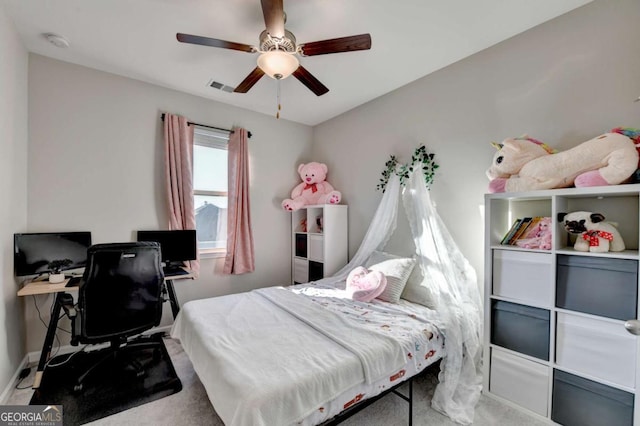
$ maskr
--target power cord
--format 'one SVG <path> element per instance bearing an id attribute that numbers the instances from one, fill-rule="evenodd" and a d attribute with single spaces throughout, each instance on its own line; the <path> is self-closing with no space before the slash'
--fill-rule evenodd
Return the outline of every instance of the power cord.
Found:
<path id="1" fill-rule="evenodd" d="M 61 347 L 61 343 L 57 331 L 54 335 L 57 344 L 53 352 L 49 357 L 49 359 L 45 365 L 45 367 L 58 367 L 67 363 L 76 355 L 81 352 L 84 352 L 88 345 L 84 346 L 80 351 L 73 352 L 63 361 L 52 364 L 51 362 L 57 355 Z M 29 388 L 32 386 L 21 387 L 20 385 L 29 375 L 31 371 L 31 368 L 24 368 L 20 373 L 15 388 L 20 390 Z M 39 307 L 35 295 L 32 295 L 33 304 L 38 314 L 38 319 L 47 330 L 49 326 L 42 317 L 42 313 Z M 50 308 L 50 317 L 52 316 L 55 309 L 56 298 L 55 295 Z M 55 329 L 71 334 L 71 331 L 65 329 L 57 325 Z M 63 313 L 59 315 L 58 320 L 66 315 Z"/>
<path id="2" fill-rule="evenodd" d="M 37 303 L 37 299 L 36 299 L 35 295 L 32 295 L 33 302 L 36 310 L 38 314 L 38 317 L 40 321 L 44 326 L 46 328 L 48 328 L 48 324 L 43 320 L 42 315 Z M 55 299 L 54 302 L 55 304 Z"/>
<path id="3" fill-rule="evenodd" d="M 33 302 L 36 310 L 38 314 L 38 318 L 45 328 L 48 329 L 48 324 L 43 320 L 41 312 L 36 299 L 35 295 L 32 295 Z M 52 353 L 49 358 L 49 362 L 57 355 L 61 347 L 61 343 L 57 333 L 54 334 L 57 345 Z M 55 295 L 52 304 L 50 308 L 50 315 L 52 317 L 55 306 L 56 300 Z M 69 332 L 57 326 L 56 328 L 66 332 Z M 48 366 L 48 361 L 47 364 Z"/>
<path id="4" fill-rule="evenodd" d="M 69 356 L 63 361 L 53 364 L 49 362 L 53 359 L 53 358 L 47 363 L 47 367 L 58 367 L 63 365 L 70 361 L 73 357 L 82 352 L 84 352 L 88 345 L 85 345 L 83 348 L 78 351 L 73 352 L 68 354 Z"/>
<path id="5" fill-rule="evenodd" d="M 19 375 L 18 379 L 19 379 L 15 386 L 15 389 L 21 390 L 31 388 L 31 386 L 29 386 L 21 387 L 20 385 L 23 381 L 23 380 L 29 376 L 31 372 L 31 368 L 27 366 L 27 368 L 22 369 Z"/>

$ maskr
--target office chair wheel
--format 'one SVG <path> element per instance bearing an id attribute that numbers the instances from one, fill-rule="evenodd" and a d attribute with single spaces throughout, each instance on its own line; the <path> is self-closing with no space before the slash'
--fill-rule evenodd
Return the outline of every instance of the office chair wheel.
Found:
<path id="1" fill-rule="evenodd" d="M 81 383 L 76 383 L 73 388 L 73 391 L 77 393 L 77 392 L 81 392 L 83 388 L 83 384 Z"/>

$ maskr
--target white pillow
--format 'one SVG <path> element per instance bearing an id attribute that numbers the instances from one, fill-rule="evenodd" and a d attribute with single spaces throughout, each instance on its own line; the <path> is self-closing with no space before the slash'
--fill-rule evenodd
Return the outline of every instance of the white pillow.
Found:
<path id="1" fill-rule="evenodd" d="M 393 303 L 398 303 L 409 277 L 416 263 L 415 259 L 409 258 L 404 258 L 383 252 L 374 251 L 365 264 L 366 268 L 373 271 L 380 271 L 387 277 L 387 284 L 385 290 L 376 298 Z"/>
<path id="2" fill-rule="evenodd" d="M 401 295 L 401 298 L 414 303 L 420 304 L 429 308 L 435 309 L 435 305 L 434 298 L 428 286 L 428 280 L 424 280 L 424 277 L 421 264 L 417 264 L 413 270 Z"/>

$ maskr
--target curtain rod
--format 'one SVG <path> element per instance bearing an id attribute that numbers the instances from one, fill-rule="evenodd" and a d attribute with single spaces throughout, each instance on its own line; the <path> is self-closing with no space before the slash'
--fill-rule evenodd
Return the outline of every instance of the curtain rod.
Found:
<path id="1" fill-rule="evenodd" d="M 217 130 L 229 132 L 230 133 L 234 133 L 234 131 L 229 129 L 226 129 L 208 125 L 205 125 L 193 122 L 187 122 L 188 125 L 194 125 L 202 127 L 209 128 Z M 248 138 L 252 138 L 252 133 L 248 130 L 247 133 Z M 163 122 L 165 118 L 165 113 L 162 113 L 161 118 Z"/>

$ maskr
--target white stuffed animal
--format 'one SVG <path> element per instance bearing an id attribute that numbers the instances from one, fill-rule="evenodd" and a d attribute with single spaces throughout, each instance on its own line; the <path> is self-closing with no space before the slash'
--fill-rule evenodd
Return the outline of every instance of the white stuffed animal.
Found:
<path id="1" fill-rule="evenodd" d="M 558 213 L 558 220 L 569 233 L 577 235 L 574 247 L 576 251 L 601 253 L 610 251 L 617 252 L 625 250 L 625 244 L 621 235 L 614 223 L 604 221 L 605 217 L 602 214 L 583 211 L 578 211 L 570 213 Z"/>
<path id="2" fill-rule="evenodd" d="M 487 171 L 487 175 L 490 180 L 489 189 L 491 193 L 561 188 L 573 186 L 582 187 L 613 185 L 626 181 L 638 168 L 639 155 L 635 144 L 640 142 L 640 130 L 627 128 L 616 128 L 611 131 L 585 142 L 569 150 L 557 153 L 547 145 L 529 137 L 505 139 L 501 144 L 494 144 L 499 151 L 494 155 L 492 165 Z"/>

